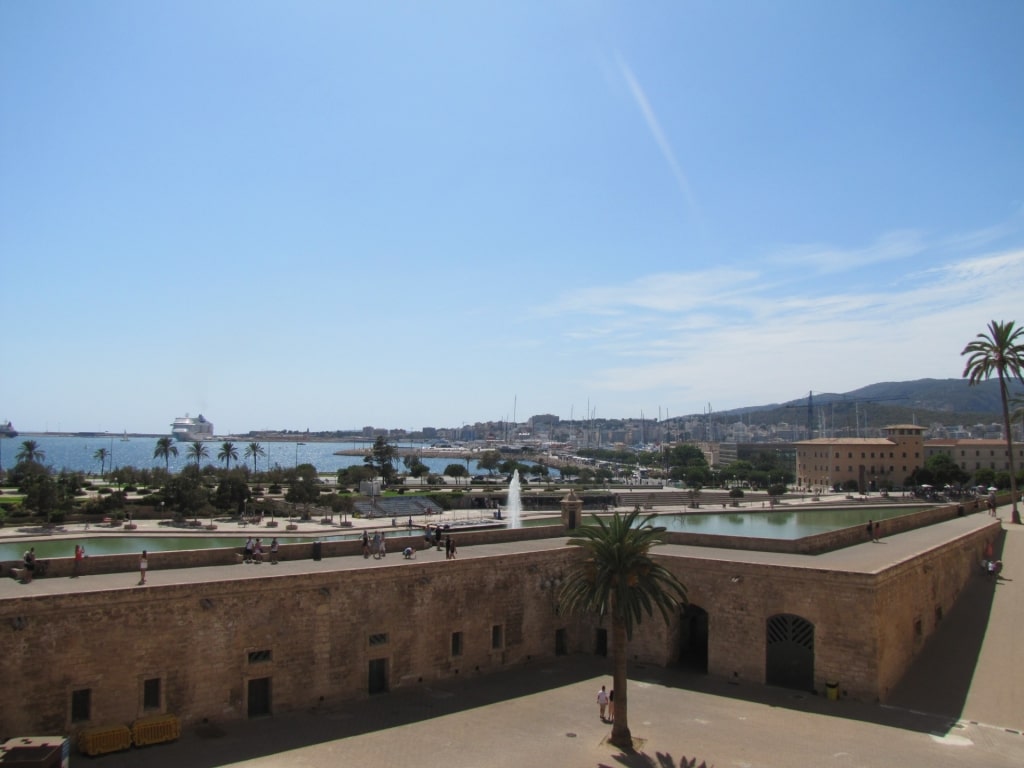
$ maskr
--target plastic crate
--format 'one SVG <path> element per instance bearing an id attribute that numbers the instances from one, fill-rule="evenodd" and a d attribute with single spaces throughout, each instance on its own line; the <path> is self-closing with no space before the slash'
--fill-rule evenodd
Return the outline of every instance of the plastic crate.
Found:
<path id="1" fill-rule="evenodd" d="M 138 719 L 132 724 L 131 731 L 132 740 L 135 746 L 143 746 L 176 740 L 180 735 L 181 731 L 179 719 L 175 715 L 165 714 Z"/>
<path id="2" fill-rule="evenodd" d="M 87 756 L 95 756 L 129 749 L 132 744 L 132 737 L 130 729 L 124 725 L 111 725 L 88 728 L 79 733 L 77 743 L 79 751 Z"/>

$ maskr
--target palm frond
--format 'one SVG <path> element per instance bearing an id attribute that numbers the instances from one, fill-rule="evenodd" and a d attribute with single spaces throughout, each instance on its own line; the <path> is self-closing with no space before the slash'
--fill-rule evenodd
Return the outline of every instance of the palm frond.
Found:
<path id="1" fill-rule="evenodd" d="M 666 528 L 652 525 L 653 515 L 641 519 L 638 508 L 625 515 L 616 513 L 607 521 L 595 516 L 595 525 L 577 529 L 577 535 L 569 540 L 569 544 L 583 548 L 587 553 L 565 582 L 559 595 L 560 607 L 566 612 L 595 614 L 600 618 L 607 616 L 623 622 L 628 637 L 632 637 L 633 628 L 657 610 L 667 623 L 677 606 L 686 603 L 686 588 L 673 574 L 650 557 L 650 550 L 661 542 L 660 537 Z"/>

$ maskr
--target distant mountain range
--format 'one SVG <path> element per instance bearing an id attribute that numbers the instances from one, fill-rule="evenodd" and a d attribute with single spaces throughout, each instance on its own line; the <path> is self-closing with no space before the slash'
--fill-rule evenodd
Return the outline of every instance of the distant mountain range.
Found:
<path id="1" fill-rule="evenodd" d="M 875 427 L 885 424 L 916 423 L 925 426 L 938 423 L 949 426 L 1001 422 L 1001 403 L 997 379 L 991 379 L 971 387 L 965 379 L 921 379 L 912 381 L 875 383 L 846 393 L 811 393 L 811 416 L 815 429 L 823 417 L 830 424 L 856 426 L 858 419 Z M 714 413 L 716 420 L 724 416 L 751 423 L 774 424 L 782 422 L 806 425 L 808 418 L 808 396 L 787 402 L 741 408 Z M 1010 385 L 1011 396 L 1024 397 L 1024 386 L 1014 380 Z"/>

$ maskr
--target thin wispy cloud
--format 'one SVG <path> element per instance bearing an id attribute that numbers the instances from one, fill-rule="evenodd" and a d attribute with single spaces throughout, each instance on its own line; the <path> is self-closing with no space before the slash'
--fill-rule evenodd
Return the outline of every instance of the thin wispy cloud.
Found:
<path id="1" fill-rule="evenodd" d="M 692 213 L 696 214 L 698 206 L 687 177 L 666 134 L 661 125 L 645 91 L 629 66 L 620 53 L 616 51 L 615 58 L 617 66 L 650 132 L 679 187 Z"/>
<path id="2" fill-rule="evenodd" d="M 892 290 L 847 288 L 844 282 L 826 283 L 814 294 L 798 292 L 799 279 L 793 278 L 793 291 L 785 290 L 785 280 L 764 281 L 758 270 L 717 270 L 645 276 L 617 286 L 597 286 L 581 291 L 573 301 L 557 303 L 569 338 L 585 342 L 607 363 L 592 370 L 588 382 L 593 391 L 638 392 L 669 388 L 682 398 L 695 377 L 720 395 L 757 400 L 750 391 L 788 380 L 776 372 L 781 367 L 806 366 L 814 389 L 825 390 L 832 385 L 847 390 L 863 368 L 864 383 L 886 378 L 919 377 L 939 355 L 948 362 L 950 376 L 957 375 L 957 355 L 974 327 L 982 327 L 988 316 L 1010 316 L 1004 286 L 1024 284 L 1024 250 L 976 255 L 906 274 Z M 925 247 L 921 238 L 882 238 L 877 247 L 861 249 L 859 253 L 893 254 Z M 588 308 L 595 299 L 618 315 L 603 314 L 599 333 L 590 323 L 594 319 Z M 695 293 L 684 288 L 722 286 L 724 297 L 714 291 Z M 675 296 L 681 292 L 694 300 L 670 300 L 649 295 Z"/>
<path id="3" fill-rule="evenodd" d="M 913 231 L 887 233 L 871 244 L 862 248 L 844 249 L 820 245 L 806 245 L 781 249 L 770 256 L 769 261 L 776 264 L 811 269 L 820 274 L 832 274 L 846 271 L 859 270 L 869 266 L 910 259 L 922 253 L 927 246 L 921 234 Z"/>

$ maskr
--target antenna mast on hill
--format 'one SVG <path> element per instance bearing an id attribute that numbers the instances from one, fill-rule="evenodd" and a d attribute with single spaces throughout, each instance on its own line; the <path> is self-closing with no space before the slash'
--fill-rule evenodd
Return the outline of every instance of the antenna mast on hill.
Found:
<path id="1" fill-rule="evenodd" d="M 813 439 L 813 421 L 814 417 L 813 410 L 813 392 L 809 391 L 807 410 L 807 421 L 808 439 Z"/>

